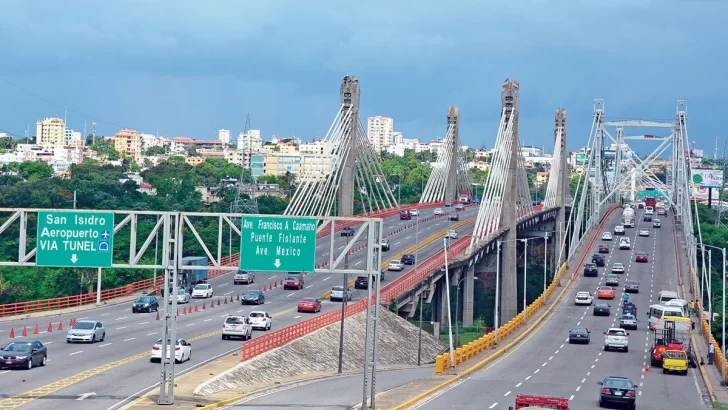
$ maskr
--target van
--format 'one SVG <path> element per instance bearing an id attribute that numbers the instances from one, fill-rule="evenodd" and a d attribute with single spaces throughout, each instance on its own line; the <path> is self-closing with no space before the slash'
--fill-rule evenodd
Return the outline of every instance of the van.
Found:
<path id="1" fill-rule="evenodd" d="M 648 318 L 648 325 L 650 329 L 654 329 L 656 323 L 666 317 L 683 317 L 683 313 L 681 308 L 676 306 L 666 306 L 659 304 L 651 305 L 647 314 Z"/>
<path id="2" fill-rule="evenodd" d="M 684 318 L 685 317 L 689 317 L 689 304 L 686 300 L 680 299 L 671 299 L 671 300 L 661 303 L 665 306 L 673 306 L 678 307 L 682 310 Z"/>
<path id="3" fill-rule="evenodd" d="M 621 250 L 627 250 L 631 249 L 631 246 L 630 239 L 626 237 L 624 237 L 620 239 L 619 248 Z"/>
<path id="4" fill-rule="evenodd" d="M 662 290 L 664 291 L 660 291 L 658 295 L 657 302 L 664 305 L 666 301 L 667 302 L 674 299 L 678 299 L 678 294 L 675 292 Z"/>

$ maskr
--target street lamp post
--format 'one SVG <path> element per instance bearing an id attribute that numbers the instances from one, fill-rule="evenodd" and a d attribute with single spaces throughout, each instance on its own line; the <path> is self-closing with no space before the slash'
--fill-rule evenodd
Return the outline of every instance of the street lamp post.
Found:
<path id="1" fill-rule="evenodd" d="M 456 306 L 455 313 L 456 317 L 455 324 L 455 345 L 459 347 L 459 326 L 458 322 L 459 306 L 459 290 L 461 282 L 467 278 L 465 276 L 458 281 L 456 288 Z M 476 280 L 479 278 L 475 277 L 472 279 Z"/>
<path id="2" fill-rule="evenodd" d="M 421 366 L 422 335 L 423 315 L 423 296 L 424 284 L 423 282 L 420 292 L 420 301 L 419 306 L 420 310 L 419 315 L 419 323 L 418 346 L 418 351 L 417 360 L 418 366 Z M 417 273 L 418 255 L 418 245 L 419 223 L 419 210 L 418 208 L 416 218 L 416 232 L 415 255 L 414 269 L 415 274 Z"/>
<path id="3" fill-rule="evenodd" d="M 715 246 L 702 244 L 701 247 L 707 247 L 722 251 L 722 293 L 723 297 L 721 318 L 722 320 L 722 345 L 721 347 L 723 355 L 725 355 L 726 349 L 726 343 L 725 339 L 726 335 L 726 302 L 725 298 L 726 292 L 726 247 L 720 248 Z M 726 358 L 723 356 L 721 366 L 724 381 L 726 377 Z M 712 297 L 712 294 L 708 296 L 709 302 Z M 708 314 L 712 316 L 712 311 L 711 308 Z M 712 317 L 711 318 L 711 324 L 712 322 Z"/>
<path id="4" fill-rule="evenodd" d="M 496 263 L 496 278 L 495 299 L 494 320 L 495 336 L 494 340 L 496 345 L 498 342 L 499 316 L 499 311 L 500 303 L 499 305 L 500 289 L 500 258 L 501 240 L 497 240 Z"/>
<path id="5" fill-rule="evenodd" d="M 447 238 L 443 238 L 444 255 L 445 269 L 446 293 L 446 297 L 448 322 L 449 344 L 449 351 L 450 361 L 449 365 L 450 369 L 453 369 L 455 365 L 454 358 L 453 339 L 452 326 L 452 322 L 450 304 L 450 285 L 449 280 L 448 257 L 448 249 Z"/>

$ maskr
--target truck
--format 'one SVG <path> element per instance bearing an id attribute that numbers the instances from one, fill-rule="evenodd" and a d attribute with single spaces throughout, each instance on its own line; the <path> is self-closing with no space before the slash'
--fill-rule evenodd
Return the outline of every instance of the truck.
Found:
<path id="1" fill-rule="evenodd" d="M 562 397 L 545 396 L 522 394 L 517 394 L 515 402 L 515 407 L 509 407 L 509 410 L 514 410 L 525 409 L 534 410 L 538 409 L 565 410 L 569 410 L 569 399 Z"/>
<path id="2" fill-rule="evenodd" d="M 202 283 L 206 283 L 207 279 L 207 269 L 194 269 L 195 266 L 204 267 L 208 266 L 209 262 L 207 257 L 194 256 L 182 257 L 181 263 L 182 267 L 178 270 L 178 285 L 179 289 L 184 289 L 190 294 L 195 285 Z M 170 274 L 170 281 L 167 287 L 171 293 L 173 286 L 173 279 Z M 174 260 L 170 260 L 169 265 L 170 267 L 174 266 L 175 262 Z M 161 294 L 164 295 L 164 289 L 161 289 Z"/>
<path id="3" fill-rule="evenodd" d="M 691 357 L 693 353 L 691 349 L 690 328 L 680 327 L 676 327 L 676 322 L 671 320 L 663 320 L 660 328 L 654 330 L 654 341 L 650 351 L 650 358 L 652 367 L 660 367 L 664 366 L 663 359 L 663 354 L 668 351 L 682 351 L 688 359 L 689 364 L 692 360 Z M 670 354 L 668 359 L 680 359 L 674 354 Z M 671 366 L 674 365 L 667 363 Z"/>
<path id="4" fill-rule="evenodd" d="M 465 192 L 461 192 L 460 196 L 459 197 L 459 203 L 464 205 L 468 205 L 471 203 L 471 199 L 469 194 Z"/>
<path id="5" fill-rule="evenodd" d="M 651 196 L 647 196 L 649 197 L 645 197 L 645 207 L 650 207 L 653 209 L 655 209 L 656 205 L 656 198 Z"/>

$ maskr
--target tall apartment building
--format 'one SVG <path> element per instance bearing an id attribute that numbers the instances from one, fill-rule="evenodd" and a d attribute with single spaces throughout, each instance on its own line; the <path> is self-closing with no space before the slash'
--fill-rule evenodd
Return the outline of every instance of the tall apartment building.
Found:
<path id="1" fill-rule="evenodd" d="M 388 146 L 393 144 L 393 118 L 377 116 L 375 117 L 369 117 L 368 119 L 367 136 L 370 144 L 377 153 L 383 150 Z"/>
<path id="2" fill-rule="evenodd" d="M 230 130 L 224 129 L 219 129 L 217 135 L 218 139 L 221 143 L 225 145 L 229 145 L 231 142 L 231 135 Z"/>
<path id="3" fill-rule="evenodd" d="M 66 145 L 66 126 L 64 120 L 56 117 L 52 117 L 37 122 L 36 127 L 36 140 L 37 144 L 45 147 L 60 146 Z"/>
<path id="4" fill-rule="evenodd" d="M 139 160 L 143 154 L 142 149 L 142 137 L 138 132 L 134 130 L 123 129 L 112 136 L 112 139 L 115 150 L 118 151 L 120 155 L 133 161 Z"/>

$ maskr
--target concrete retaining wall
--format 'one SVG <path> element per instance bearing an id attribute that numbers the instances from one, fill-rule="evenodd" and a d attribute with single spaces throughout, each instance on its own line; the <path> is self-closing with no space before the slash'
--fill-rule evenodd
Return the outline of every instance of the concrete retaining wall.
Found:
<path id="1" fill-rule="evenodd" d="M 263 354 L 251 360 L 241 363 L 235 367 L 199 385 L 193 392 L 198 396 L 206 396 L 226 390 L 264 383 L 274 382 L 288 377 L 312 373 L 335 373 L 338 368 L 338 352 L 340 323 L 336 323 L 303 337 L 275 350 Z M 417 365 L 417 348 L 419 329 L 385 309 L 381 309 L 379 324 L 379 368 Z M 345 341 L 343 371 L 348 372 L 363 370 L 364 359 L 365 311 L 345 320 Z M 441 353 L 445 346 L 428 333 L 422 332 L 422 359 L 424 363 L 432 362 L 437 354 Z"/>

